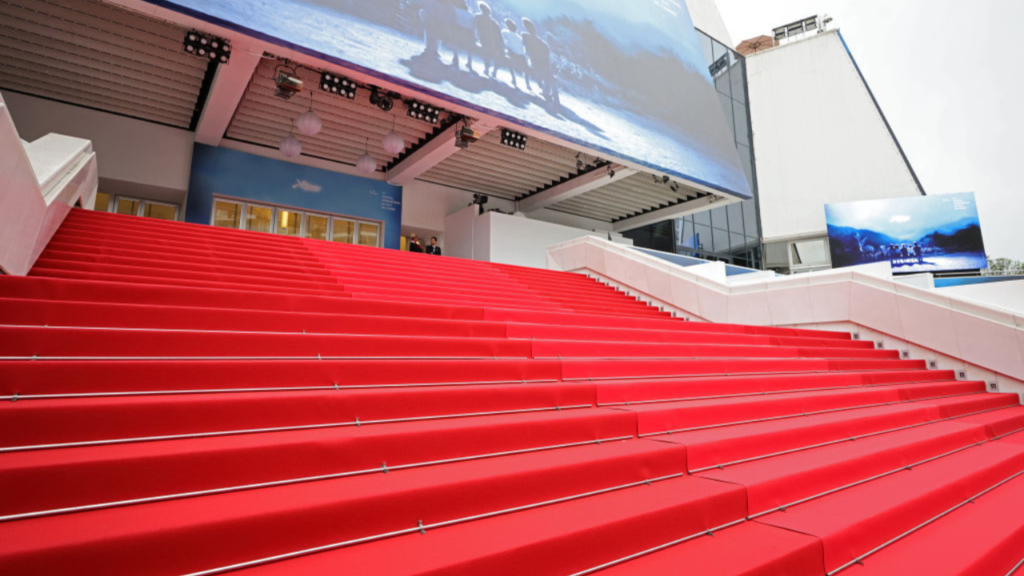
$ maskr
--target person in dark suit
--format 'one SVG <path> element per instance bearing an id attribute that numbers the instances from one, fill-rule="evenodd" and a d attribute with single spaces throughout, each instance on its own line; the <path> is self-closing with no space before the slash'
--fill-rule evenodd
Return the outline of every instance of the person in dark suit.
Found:
<path id="1" fill-rule="evenodd" d="M 424 249 L 422 243 L 418 239 L 417 235 L 414 233 L 410 235 L 408 243 L 408 251 L 413 252 L 419 253 L 423 253 Z"/>
<path id="2" fill-rule="evenodd" d="M 426 253 L 436 255 L 442 255 L 441 247 L 437 244 L 438 240 L 436 236 L 432 236 L 430 240 L 430 244 L 426 248 Z"/>

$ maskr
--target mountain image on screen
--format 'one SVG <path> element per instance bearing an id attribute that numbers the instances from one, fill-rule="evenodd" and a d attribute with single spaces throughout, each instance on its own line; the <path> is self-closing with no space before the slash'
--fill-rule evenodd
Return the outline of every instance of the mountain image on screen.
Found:
<path id="1" fill-rule="evenodd" d="M 894 272 L 930 272 L 981 269 L 987 266 L 981 230 L 972 193 L 953 195 L 876 200 L 826 206 L 827 228 L 833 267 L 841 267 L 879 262 L 889 262 Z"/>
<path id="2" fill-rule="evenodd" d="M 536 0 L 148 0 L 275 43 L 302 50 L 338 64 L 562 139 L 637 165 L 653 169 L 747 199 L 752 194 L 740 163 L 734 139 L 717 94 L 701 46 L 683 0 L 562 0 L 555 2 Z M 734 62 L 716 67 L 716 76 L 729 73 Z"/>

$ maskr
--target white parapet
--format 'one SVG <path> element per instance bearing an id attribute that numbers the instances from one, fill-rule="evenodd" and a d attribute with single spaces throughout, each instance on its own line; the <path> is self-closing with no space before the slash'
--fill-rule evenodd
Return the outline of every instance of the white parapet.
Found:
<path id="1" fill-rule="evenodd" d="M 49 134 L 29 144 L 21 140 L 1 94 L 0 96 L 0 272 L 13 275 L 27 274 L 71 208 L 76 205 L 92 209 L 98 183 L 96 157 L 88 140 L 55 134 Z"/>
<path id="2" fill-rule="evenodd" d="M 1002 378 L 1011 388 L 1024 379 L 1024 314 L 943 292 L 894 281 L 888 265 L 884 263 L 789 276 L 745 275 L 727 277 L 712 264 L 688 267 L 678 266 L 639 251 L 594 237 L 584 237 L 551 246 L 548 250 L 550 268 L 585 273 L 611 282 L 637 296 L 692 320 L 726 323 L 832 329 L 840 325 L 893 339 L 894 344 L 920 350 L 922 354 L 959 360 L 966 366 L 979 367 L 977 379 Z"/>

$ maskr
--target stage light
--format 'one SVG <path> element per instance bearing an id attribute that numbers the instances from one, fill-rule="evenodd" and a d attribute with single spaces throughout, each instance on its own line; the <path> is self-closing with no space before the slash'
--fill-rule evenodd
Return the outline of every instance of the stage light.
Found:
<path id="1" fill-rule="evenodd" d="M 661 177 L 661 183 L 666 184 L 668 183 L 670 179 L 669 176 L 665 175 Z"/>
<path id="2" fill-rule="evenodd" d="M 186 52 L 207 59 L 223 63 L 227 63 L 230 59 L 231 49 L 230 42 L 221 38 L 215 36 L 205 35 L 197 31 L 193 30 L 186 33 L 183 44 Z"/>
<path id="3" fill-rule="evenodd" d="M 607 167 L 607 173 L 609 177 L 610 178 L 614 178 L 616 172 L 615 171 L 609 164 Z"/>
<path id="4" fill-rule="evenodd" d="M 488 202 L 489 198 L 487 195 L 481 194 L 473 194 L 473 200 L 472 204 L 480 205 L 481 207 Z"/>
<path id="5" fill-rule="evenodd" d="M 411 118 L 427 122 L 435 125 L 439 120 L 440 115 L 444 110 L 435 106 L 413 100 L 407 100 L 405 103 L 407 107 L 407 115 Z"/>
<path id="6" fill-rule="evenodd" d="M 288 65 L 279 65 L 275 68 L 274 75 L 274 80 L 276 87 L 275 96 L 285 100 L 289 100 L 296 94 L 302 91 L 303 87 L 303 81 L 298 75 L 296 68 Z"/>
<path id="7" fill-rule="evenodd" d="M 670 185 L 670 189 L 671 189 L 673 193 L 678 192 L 679 188 L 678 184 L 674 182 L 673 181 Z"/>
<path id="8" fill-rule="evenodd" d="M 387 112 L 393 108 L 395 98 L 400 98 L 400 95 L 395 92 L 387 91 L 382 91 L 379 87 L 371 86 L 371 93 L 369 99 L 370 103 L 376 106 L 382 111 Z"/>
<path id="9" fill-rule="evenodd" d="M 527 137 L 523 134 L 504 128 L 501 129 L 501 144 L 521 150 L 525 150 Z"/>
<path id="10" fill-rule="evenodd" d="M 356 95 L 357 84 L 353 81 L 347 78 L 328 72 L 322 72 L 319 85 L 321 90 L 335 94 L 350 99 L 354 99 Z"/>
<path id="11" fill-rule="evenodd" d="M 575 158 L 576 158 L 576 166 L 578 171 L 583 169 L 584 165 L 584 162 L 580 157 L 582 153 L 578 152 Z"/>

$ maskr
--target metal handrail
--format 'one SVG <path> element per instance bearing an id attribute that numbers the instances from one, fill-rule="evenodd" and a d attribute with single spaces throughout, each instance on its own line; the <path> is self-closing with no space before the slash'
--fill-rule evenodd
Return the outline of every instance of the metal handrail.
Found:
<path id="1" fill-rule="evenodd" d="M 645 400 L 607 403 L 597 403 L 597 407 L 645 405 L 653 404 L 692 401 L 726 399 L 787 394 L 806 392 L 816 392 L 883 387 L 910 384 L 920 384 L 954 382 L 961 382 L 954 380 L 913 380 L 871 384 L 861 384 L 846 386 L 789 389 L 742 393 L 716 395 L 685 397 L 666 399 Z"/>
<path id="2" fill-rule="evenodd" d="M 481 416 L 488 416 L 573 410 L 593 407 L 588 404 L 582 405 L 561 406 L 486 412 L 371 420 L 360 421 L 357 417 L 354 421 L 234 430 L 190 433 L 154 436 L 99 440 L 6 447 L 0 447 L 0 454 L 27 451 L 121 444 L 231 436 L 254 434 L 338 428 L 360 427 L 366 425 L 441 420 Z"/>
<path id="3" fill-rule="evenodd" d="M 314 356 L 84 356 L 43 356 L 39 355 L 27 356 L 0 356 L 0 361 L 35 361 L 39 362 L 52 361 L 332 361 L 336 360 L 377 361 L 435 361 L 468 360 L 472 361 L 521 360 L 529 359 L 528 356 L 376 356 L 327 356 L 318 354 Z"/>
<path id="4" fill-rule="evenodd" d="M 774 457 L 828 446 L 901 431 L 962 418 L 1014 408 L 1019 406 L 1003 406 L 997 408 L 993 408 L 935 420 L 931 420 L 894 428 L 882 430 L 834 440 L 767 454 L 732 461 L 690 470 L 691 475 L 715 469 L 723 469 L 727 467 Z"/>
<path id="5" fill-rule="evenodd" d="M 955 394 L 907 400 L 903 400 L 865 405 L 860 405 L 784 415 L 749 420 L 715 424 L 703 426 L 647 433 L 637 436 L 643 438 L 658 435 L 670 435 L 674 433 L 680 433 L 732 426 L 803 417 L 869 408 L 904 404 L 955 397 L 988 394 L 984 391 L 961 394 Z"/>
<path id="6" fill-rule="evenodd" d="M 765 376 L 780 375 L 778 376 L 809 374 L 831 374 L 861 372 L 890 372 L 894 370 L 887 368 L 878 368 L 876 369 L 821 370 L 786 371 L 770 372 L 729 372 L 689 374 L 656 374 L 640 375 L 583 377 L 561 378 L 564 382 L 589 381 L 634 380 L 641 380 L 654 379 L 720 377 Z M 920 368 L 916 369 L 906 368 L 899 371 L 929 370 L 926 368 Z M 629 360 L 646 360 L 646 358 L 640 357 Z M 572 361 L 572 358 L 562 358 L 563 362 L 567 360 Z M 813 358 L 809 360 L 819 360 Z M 771 360 L 780 360 L 776 358 Z"/>
<path id="7" fill-rule="evenodd" d="M 471 461 L 504 456 L 530 453 L 635 439 L 631 436 L 610 438 L 492 453 L 398 465 L 388 466 L 384 463 L 382 467 L 312 476 L 286 479 L 179 493 L 100 503 L 0 516 L 0 522 L 119 507 L 201 496 L 211 495 L 319 481 L 424 467 L 437 465 Z"/>
<path id="8" fill-rule="evenodd" d="M 713 373 L 689 374 L 598 377 L 527 380 L 448 382 L 436 383 L 409 383 L 387 384 L 305 386 L 284 387 L 199 389 L 152 391 L 130 391 L 79 393 L 37 394 L 16 394 L 0 395 L 0 401 L 6 400 L 13 401 L 35 399 L 58 399 L 133 396 L 224 393 L 335 390 L 356 390 L 361 389 L 434 387 L 483 385 L 522 384 L 564 382 L 569 383 L 598 381 L 683 379 L 772 376 L 827 374 L 868 373 L 891 372 L 886 369 L 855 369 L 851 370 L 823 370 L 767 372 Z M 929 371 L 926 369 L 906 369 L 900 371 Z"/>
<path id="9" fill-rule="evenodd" d="M 1024 471 L 1020 471 L 1008 477 L 933 517 L 903 533 L 876 547 L 833 570 L 827 573 L 827 576 L 832 576 L 854 565 L 862 563 L 864 559 L 903 539 L 946 516 L 966 505 L 1020 476 L 1024 475 Z"/>
<path id="10" fill-rule="evenodd" d="M 981 446 L 1022 431 L 1018 429 L 995 437 L 971 443 L 949 451 L 908 464 L 838 487 L 748 516 L 750 520 L 756 519 L 780 511 L 785 511 L 794 506 L 802 504 L 836 493 L 879 479 L 893 475 L 903 471 L 908 471 L 914 468 L 972 448 Z"/>
<path id="11" fill-rule="evenodd" d="M 557 379 L 540 379 L 534 380 L 482 381 L 423 383 L 345 385 L 336 384 L 319 386 L 304 386 L 253 388 L 195 389 L 149 391 L 131 391 L 75 393 L 35 394 L 22 394 L 0 395 L 0 400 L 16 401 L 29 400 L 89 398 L 135 396 L 150 396 L 204 394 L 272 392 L 361 390 L 373 389 L 463 386 L 522 384 L 543 384 L 559 382 Z"/>
<path id="12" fill-rule="evenodd" d="M 1023 431 L 1019 429 L 978 443 L 973 443 L 942 455 L 923 460 L 873 477 L 831 490 L 764 512 L 746 517 L 644 550 L 571 575 L 572 576 L 586 576 L 623 563 L 705 536 L 709 536 L 721 530 L 747 522 L 769 513 L 778 511 L 797 504 L 806 502 L 897 472 L 964 450 Z M 832 576 L 839 571 L 859 562 L 869 555 L 874 553 L 945 515 L 963 505 L 1024 473 L 1024 470 L 975 496 L 967 501 L 922 524 L 828 574 Z M 1013 576 L 1016 571 L 1024 565 L 1023 559 L 1005 576 Z M 968 414 L 952 418 L 924 423 L 928 424 L 973 415 Z"/>
<path id="13" fill-rule="evenodd" d="M 402 535 L 417 533 L 424 533 L 428 530 L 519 512 L 604 494 L 686 476 L 685 472 L 611 487 L 569 496 L 466 517 L 429 524 L 424 524 L 421 520 L 418 526 L 351 540 L 333 543 L 257 559 L 190 573 L 182 576 L 211 576 L 237 570 L 294 558 Z"/>

